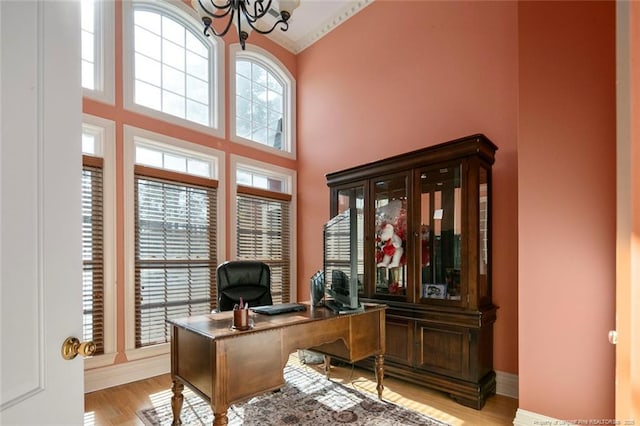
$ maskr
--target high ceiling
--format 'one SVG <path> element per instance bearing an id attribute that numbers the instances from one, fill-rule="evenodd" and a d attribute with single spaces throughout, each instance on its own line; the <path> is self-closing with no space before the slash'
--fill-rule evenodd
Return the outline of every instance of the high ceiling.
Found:
<path id="1" fill-rule="evenodd" d="M 301 0 L 300 5 L 293 13 L 289 21 L 289 30 L 284 32 L 277 29 L 267 36 L 293 53 L 298 53 L 309 46 L 339 25 L 370 4 L 374 0 Z M 279 11 L 278 0 L 274 0 L 272 7 Z"/>

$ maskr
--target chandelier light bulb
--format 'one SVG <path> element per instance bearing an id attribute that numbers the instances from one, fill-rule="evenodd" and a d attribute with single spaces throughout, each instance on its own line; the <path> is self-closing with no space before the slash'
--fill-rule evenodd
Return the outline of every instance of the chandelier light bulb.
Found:
<path id="1" fill-rule="evenodd" d="M 300 4 L 300 0 L 282 0 L 279 2 L 280 6 L 280 10 L 282 18 L 287 22 L 293 12 Z"/>

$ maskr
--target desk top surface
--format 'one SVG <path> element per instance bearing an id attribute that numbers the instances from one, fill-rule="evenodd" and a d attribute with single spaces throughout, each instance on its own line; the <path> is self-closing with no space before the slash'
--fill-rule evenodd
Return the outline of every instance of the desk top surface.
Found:
<path id="1" fill-rule="evenodd" d="M 359 315 L 358 313 L 350 314 L 337 314 L 327 308 L 321 307 L 312 307 L 307 304 L 307 311 L 293 312 L 275 315 L 264 315 L 250 311 L 250 317 L 253 321 L 253 326 L 250 330 L 244 331 L 235 330 L 232 326 L 233 316 L 233 311 L 227 311 L 205 315 L 188 317 L 170 320 L 166 320 L 169 324 L 192 331 L 212 339 L 218 339 L 228 337 L 236 336 L 240 334 L 279 328 L 308 322 L 332 319 L 333 318 L 337 319 L 354 315 Z M 364 304 L 365 308 L 365 313 L 376 311 L 380 311 L 386 309 L 386 305 L 382 304 Z"/>

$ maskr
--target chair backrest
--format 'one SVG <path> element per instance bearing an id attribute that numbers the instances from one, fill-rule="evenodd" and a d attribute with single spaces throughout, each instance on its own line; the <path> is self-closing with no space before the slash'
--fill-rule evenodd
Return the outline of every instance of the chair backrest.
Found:
<path id="1" fill-rule="evenodd" d="M 218 311 L 225 311 L 232 310 L 235 304 L 239 303 L 240 297 L 251 307 L 256 306 L 269 305 L 273 304 L 271 294 L 271 278 L 270 269 L 268 265 L 262 262 L 245 260 L 238 260 L 236 261 L 227 261 L 221 264 L 217 268 L 217 273 Z"/>

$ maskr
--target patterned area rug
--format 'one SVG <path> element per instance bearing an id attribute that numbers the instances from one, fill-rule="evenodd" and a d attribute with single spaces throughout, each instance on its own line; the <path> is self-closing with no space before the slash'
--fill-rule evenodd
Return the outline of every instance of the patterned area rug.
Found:
<path id="1" fill-rule="evenodd" d="M 269 392 L 240 404 L 231 406 L 228 412 L 229 425 L 334 425 L 338 424 L 396 426 L 403 425 L 427 425 L 444 426 L 444 423 L 391 403 L 380 401 L 374 396 L 328 380 L 322 375 L 307 367 L 286 365 L 284 372 L 286 383 L 280 392 Z M 185 387 L 181 418 L 184 426 L 212 425 L 213 416 L 209 405 Z M 139 411 L 138 416 L 148 426 L 171 425 L 172 419 L 170 396 L 164 402 L 155 407 Z"/>

